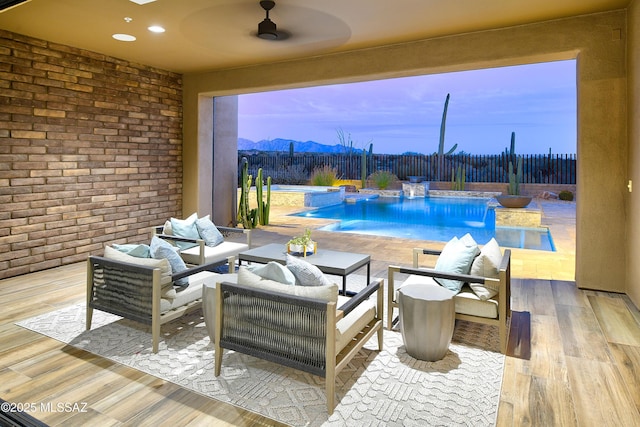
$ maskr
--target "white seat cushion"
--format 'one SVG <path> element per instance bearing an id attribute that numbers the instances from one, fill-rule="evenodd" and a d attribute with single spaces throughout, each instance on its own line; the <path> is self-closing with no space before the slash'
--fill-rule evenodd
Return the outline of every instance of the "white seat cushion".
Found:
<path id="1" fill-rule="evenodd" d="M 455 313 L 464 314 L 493 319 L 498 318 L 498 303 L 495 299 L 482 300 L 476 295 L 468 285 L 465 285 L 460 292 L 454 297 L 455 305 Z"/>
<path id="2" fill-rule="evenodd" d="M 496 299 L 481 300 L 472 290 L 468 285 L 464 285 L 460 292 L 454 296 L 455 308 L 456 313 L 488 318 L 498 318 L 498 303 Z M 402 287 L 411 284 L 417 284 L 427 286 L 441 286 L 432 278 L 427 276 L 411 275 L 400 285 L 395 287 L 395 291 L 394 300 L 397 301 L 397 292 Z"/>
<path id="3" fill-rule="evenodd" d="M 376 314 L 376 298 L 373 296 L 360 304 L 346 316 L 339 320 L 336 325 L 336 354 L 340 352 L 367 324 L 375 318 Z M 349 297 L 342 296 L 338 296 L 338 308 L 349 300 Z"/>
<path id="4" fill-rule="evenodd" d="M 205 263 L 224 261 L 230 256 L 234 256 L 241 252 L 248 250 L 249 246 L 245 243 L 234 242 L 230 241 L 225 241 L 214 247 L 206 246 L 204 247 L 205 255 Z M 199 246 L 198 246 L 183 250 L 180 253 L 185 262 L 191 264 L 199 264 Z"/>
<path id="5" fill-rule="evenodd" d="M 181 307 L 194 301 L 201 298 L 203 293 L 202 289 L 204 283 L 216 283 L 221 275 L 210 272 L 204 271 L 187 276 L 189 284 L 186 288 L 178 289 L 177 290 L 175 299 L 161 299 L 160 310 L 163 313 L 175 308 Z"/>

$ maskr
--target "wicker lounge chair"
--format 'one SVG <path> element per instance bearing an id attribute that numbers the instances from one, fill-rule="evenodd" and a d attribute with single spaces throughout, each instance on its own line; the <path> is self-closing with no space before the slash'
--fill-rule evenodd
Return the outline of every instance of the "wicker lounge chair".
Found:
<path id="1" fill-rule="evenodd" d="M 243 284 L 219 283 L 216 288 L 215 335 L 215 376 L 220 375 L 224 349 L 230 349 L 317 375 L 325 378 L 328 414 L 334 413 L 336 376 L 374 334 L 378 333 L 378 347 L 382 350 L 383 332 L 382 324 L 383 308 L 383 279 L 376 279 L 352 298 L 337 297 L 337 286 L 330 292 L 336 296 L 330 299 L 299 296 L 301 291 L 309 295 L 316 291 L 323 292 L 312 288 L 326 288 L 322 286 L 314 287 L 295 286 L 298 296 L 292 295 L 292 285 L 282 285 L 282 290 L 252 288 Z M 377 298 L 368 297 L 377 292 Z"/>
<path id="2" fill-rule="evenodd" d="M 456 319 L 498 326 L 499 331 L 501 352 L 506 353 L 508 333 L 508 320 L 511 315 L 510 259 L 512 252 L 508 249 L 504 250 L 498 270 L 497 278 L 493 278 L 462 274 L 453 274 L 426 268 L 419 268 L 419 255 L 431 255 L 438 256 L 442 252 L 427 249 L 415 248 L 413 252 L 413 268 L 394 266 L 388 266 L 388 299 L 387 328 L 391 329 L 393 322 L 393 310 L 398 307 L 397 298 L 398 286 L 395 285 L 395 274 L 409 274 L 408 278 L 401 285 L 418 284 L 426 286 L 441 286 L 432 279 L 437 278 L 463 280 L 466 284 L 459 293 L 454 296 Z M 497 295 L 485 300 L 478 297 L 468 284 L 484 284 L 498 291 Z"/>
<path id="3" fill-rule="evenodd" d="M 154 354 L 158 351 L 160 332 L 160 326 L 185 314 L 201 307 L 202 289 L 203 283 L 224 279 L 227 276 L 205 271 L 213 265 L 201 265 L 173 275 L 162 274 L 164 270 L 170 272 L 170 267 L 162 268 L 162 260 L 151 260 L 159 262 L 157 266 L 135 264 L 114 259 L 95 256 L 89 256 L 87 263 L 87 286 L 86 329 L 90 331 L 94 309 L 110 313 L 142 323 L 151 325 L 152 335 L 152 346 Z M 173 286 L 173 281 L 188 277 L 188 287 L 176 290 Z"/>

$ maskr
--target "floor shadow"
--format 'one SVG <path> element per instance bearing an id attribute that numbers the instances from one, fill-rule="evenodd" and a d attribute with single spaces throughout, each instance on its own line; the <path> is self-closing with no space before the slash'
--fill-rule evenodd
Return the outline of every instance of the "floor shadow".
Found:
<path id="1" fill-rule="evenodd" d="M 531 356 L 531 316 L 530 312 L 522 311 L 524 312 L 512 311 L 511 322 L 506 354 L 507 356 L 526 360 L 530 360 Z"/>

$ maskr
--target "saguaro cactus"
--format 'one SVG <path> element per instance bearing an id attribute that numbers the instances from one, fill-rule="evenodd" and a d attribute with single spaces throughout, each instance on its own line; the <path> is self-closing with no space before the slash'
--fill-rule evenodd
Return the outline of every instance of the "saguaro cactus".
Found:
<path id="1" fill-rule="evenodd" d="M 508 195 L 520 195 L 520 186 L 519 186 L 522 181 L 523 175 L 523 159 L 521 156 L 517 156 L 517 168 L 515 172 L 514 171 L 513 164 L 510 160 L 509 165 L 509 176 Z"/>
<path id="2" fill-rule="evenodd" d="M 238 219 L 242 224 L 245 229 L 255 228 L 256 224 L 257 209 L 250 209 L 249 204 L 249 199 L 248 199 L 252 181 L 252 176 L 248 172 L 248 160 L 244 156 L 241 161 L 242 172 L 241 175 L 241 192 L 238 211 Z"/>
<path id="3" fill-rule="evenodd" d="M 263 196 L 263 188 L 264 184 L 262 172 L 262 168 L 259 168 L 257 174 L 256 181 L 257 203 L 257 218 L 258 222 L 262 225 L 267 225 L 269 222 L 270 199 L 271 187 L 271 176 L 267 177 L 267 199 L 265 203 Z"/>
<path id="4" fill-rule="evenodd" d="M 450 98 L 450 94 L 447 94 L 445 101 L 441 122 L 439 144 L 437 155 L 438 161 L 437 165 L 438 169 L 437 176 L 439 180 L 444 180 L 444 155 L 449 155 L 453 153 L 457 147 L 457 143 L 449 150 L 445 154 L 444 149 L 445 136 L 446 124 L 446 120 L 449 102 Z"/>
<path id="5" fill-rule="evenodd" d="M 361 157 L 361 187 L 365 189 L 366 183 L 366 177 L 368 176 L 367 157 L 368 156 L 370 161 L 371 159 L 372 161 L 373 144 L 371 143 L 370 142 L 368 154 L 365 149 L 362 150 Z"/>

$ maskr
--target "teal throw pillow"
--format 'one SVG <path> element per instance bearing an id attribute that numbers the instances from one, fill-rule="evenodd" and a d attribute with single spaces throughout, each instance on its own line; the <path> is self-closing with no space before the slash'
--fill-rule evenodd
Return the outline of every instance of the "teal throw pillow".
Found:
<path id="1" fill-rule="evenodd" d="M 210 219 L 209 215 L 206 216 L 195 221 L 196 228 L 199 235 L 205 242 L 206 246 L 214 247 L 220 244 L 225 240 L 223 236 L 212 221 Z"/>
<path id="2" fill-rule="evenodd" d="M 150 252 L 152 257 L 156 259 L 167 259 L 174 274 L 187 270 L 187 267 L 185 263 L 177 252 L 175 247 L 164 240 L 156 236 L 153 236 L 150 246 Z M 190 284 L 187 277 L 175 280 L 174 285 L 181 287 L 186 287 Z"/>
<path id="3" fill-rule="evenodd" d="M 445 245 L 445 246 L 437 261 L 434 270 L 456 274 L 469 274 L 473 260 L 480 252 L 478 246 L 474 242 L 468 246 L 461 240 L 455 237 Z M 460 280 L 437 278 L 433 279 L 442 286 L 454 292 L 459 293 L 465 283 Z"/>
<path id="4" fill-rule="evenodd" d="M 119 251 L 127 254 L 134 257 L 141 258 L 151 258 L 150 251 L 150 246 L 143 244 L 112 244 L 111 246 L 115 249 Z"/>
<path id="5" fill-rule="evenodd" d="M 196 226 L 197 214 L 195 213 L 183 220 L 174 218 L 170 218 L 172 232 L 174 236 L 182 237 L 196 240 L 197 239 L 201 239 Z M 183 242 L 176 242 L 176 245 L 182 250 L 197 246 L 197 243 Z"/>

